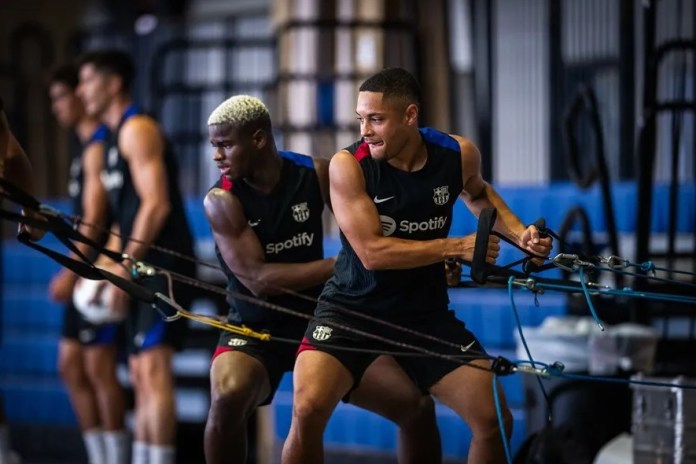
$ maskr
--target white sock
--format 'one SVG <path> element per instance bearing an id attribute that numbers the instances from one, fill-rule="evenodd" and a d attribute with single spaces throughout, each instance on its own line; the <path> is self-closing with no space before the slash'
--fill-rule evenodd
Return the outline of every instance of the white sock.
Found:
<path id="1" fill-rule="evenodd" d="M 149 453 L 149 464 L 175 464 L 175 447 L 167 445 L 148 445 Z"/>
<path id="2" fill-rule="evenodd" d="M 119 430 L 115 431 L 104 431 L 103 435 L 106 459 L 104 464 L 128 464 L 128 433 L 124 430 Z"/>
<path id="3" fill-rule="evenodd" d="M 105 464 L 105 454 L 103 437 L 101 429 L 91 429 L 83 432 L 83 440 L 84 442 L 89 464 Z"/>
<path id="4" fill-rule="evenodd" d="M 149 464 L 149 454 L 148 445 L 146 442 L 138 441 L 134 441 L 132 444 L 132 464 Z"/>

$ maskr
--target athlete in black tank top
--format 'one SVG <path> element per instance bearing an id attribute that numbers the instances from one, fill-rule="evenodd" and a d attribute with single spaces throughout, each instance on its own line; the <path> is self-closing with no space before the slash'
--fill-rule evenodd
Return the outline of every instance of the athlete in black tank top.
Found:
<path id="1" fill-rule="evenodd" d="M 142 201 L 134 183 L 129 162 L 121 155 L 118 144 L 118 139 L 124 124 L 132 117 L 142 114 L 135 106 L 131 105 L 126 109 L 116 129 L 106 145 L 106 160 L 101 179 L 108 192 L 110 205 L 115 213 L 115 222 L 119 225 L 121 236 L 131 237 Z M 167 180 L 167 195 L 170 205 L 169 212 L 152 244 L 193 257 L 193 241 L 185 215 L 181 193 L 178 187 L 179 176 L 176 159 L 172 152 L 168 141 L 164 140 L 165 146 L 163 164 L 166 170 L 164 174 Z M 173 259 L 171 255 L 149 248 L 144 256 L 139 257 L 142 261 L 175 270 L 180 261 Z"/>
<path id="2" fill-rule="evenodd" d="M 313 161 L 310 157 L 279 150 L 282 164 L 280 181 L 271 193 L 266 194 L 258 191 L 243 180 L 231 181 L 222 176 L 214 187 L 231 192 L 241 203 L 245 216 L 258 239 L 264 254 L 264 262 L 269 263 L 301 263 L 323 259 L 323 238 L 322 215 L 324 204 Z M 230 322 L 264 328 L 279 327 L 287 323 L 288 317 L 281 313 L 246 301 L 228 297 L 230 309 L 228 318 Z M 315 305 L 314 301 L 282 293 L 278 295 L 269 295 L 265 301 L 309 314 L 313 312 Z M 216 254 L 228 278 L 228 290 L 248 295 L 253 294 L 227 266 L 216 244 Z M 303 291 L 306 296 L 317 298 L 322 287 L 318 285 Z"/>
<path id="3" fill-rule="evenodd" d="M 116 374 L 117 343 L 122 341 L 122 323 L 93 324 L 86 320 L 73 304 L 73 289 L 84 282 L 67 269 L 63 269 L 51 281 L 49 292 L 54 300 L 66 303 L 63 314 L 63 324 L 58 354 L 58 369 L 67 389 L 81 430 L 89 462 L 105 462 L 108 456 L 116 463 L 125 464 L 128 458 L 127 433 L 125 429 L 125 399 Z M 81 217 L 80 232 L 103 245 L 107 241 L 109 224 L 107 196 L 99 178 L 104 159 L 104 144 L 108 136 L 108 130 L 97 118 L 86 115 L 82 103 L 76 94 L 78 70 L 71 64 L 58 67 L 51 76 L 49 90 L 54 116 L 61 127 L 71 130 L 75 140 L 69 175 L 68 190 L 74 214 Z M 92 259 L 96 258 L 96 251 L 82 244 L 77 244 L 84 255 Z"/>
<path id="4" fill-rule="evenodd" d="M 99 116 L 112 132 L 112 137 L 106 149 L 106 164 L 101 176 L 122 237 L 122 251 L 133 259 L 192 277 L 195 269 L 193 262 L 153 248 L 155 246 L 189 257 L 193 255 L 191 235 L 184 212 L 175 160 L 160 126 L 153 118 L 138 112 L 129 93 L 135 70 L 130 56 L 119 50 L 100 50 L 88 53 L 80 59 L 80 83 L 78 91 L 88 114 Z M 133 463 L 140 463 L 147 459 L 165 464 L 175 462 L 175 443 L 176 413 L 174 399 L 174 383 L 171 362 L 174 351 L 182 346 L 187 326 L 186 321 L 165 322 L 150 305 L 139 301 L 131 301 L 121 290 L 114 290 L 114 305 L 130 307 L 127 326 L 130 355 L 129 361 L 136 399 Z M 167 279 L 161 275 L 138 282 L 153 291 L 166 294 L 170 291 Z M 184 307 L 188 307 L 192 298 L 189 287 L 173 285 L 174 299 Z M 125 279 L 131 279 L 130 271 L 122 266 L 112 266 L 109 270 Z"/>
<path id="5" fill-rule="evenodd" d="M 428 155 L 424 166 L 415 173 L 406 172 L 371 157 L 369 145 L 363 141 L 356 142 L 346 149 L 358 162 L 365 178 L 365 191 L 372 200 L 379 216 L 384 236 L 410 240 L 430 240 L 447 238 L 451 223 L 453 206 L 462 187 L 460 148 L 456 141 L 444 133 L 431 129 L 420 130 Z M 352 306 L 378 317 L 392 319 L 415 317 L 446 311 L 448 302 L 445 269 L 441 262 L 405 269 L 366 270 L 345 236 L 341 231 L 340 237 L 343 247 L 337 259 L 336 271 L 325 287 L 321 300 L 330 304 L 319 304 L 318 316 L 330 316 L 339 314 L 334 304 Z"/>
<path id="6" fill-rule="evenodd" d="M 496 229 L 532 252 L 545 256 L 551 249 L 550 239 L 540 239 L 535 227 L 526 228 L 480 175 L 480 154 L 473 144 L 460 136 L 449 136 L 434 129 L 418 129 L 420 89 L 413 76 L 403 69 L 391 68 L 382 71 L 367 79 L 360 87 L 356 111 L 361 128 L 362 142 L 335 154 L 330 165 L 330 192 L 335 216 L 341 231 L 344 248 L 338 258 L 334 277 L 327 285 L 317 309 L 318 319 L 311 322 L 306 332 L 306 341 L 298 356 L 294 374 L 295 404 L 303 407 L 294 410 L 290 433 L 284 444 L 283 459 L 284 464 L 315 462 L 320 453 L 324 428 L 339 398 L 360 380 L 373 355 L 368 353 L 353 353 L 340 349 L 346 346 L 382 350 L 394 348 L 341 329 L 341 325 L 357 326 L 363 330 L 441 353 L 461 356 L 463 352 L 472 355 L 468 363 L 491 368 L 485 352 L 471 332 L 446 309 L 447 301 L 443 262 L 448 258 L 472 259 L 475 237 L 447 238 L 455 196 L 461 196 L 474 215 L 489 205 L 498 209 Z M 465 419 L 473 433 L 468 462 L 502 462 L 505 458 L 492 395 L 493 387 L 490 373 L 438 358 L 404 357 L 396 359 L 421 389 L 431 393 Z M 350 310 L 388 319 L 413 331 L 428 334 L 430 339 L 371 323 L 328 304 L 337 303 Z M 498 253 L 497 236 L 489 244 L 488 260 L 493 263 Z M 504 403 L 502 407 L 508 437 L 512 418 Z M 439 344 L 437 340 L 446 340 L 450 345 Z"/>
<path id="7" fill-rule="evenodd" d="M 291 290 L 312 297 L 318 295 L 320 285 L 332 274 L 334 259 L 322 259 L 323 253 L 321 212 L 328 182 L 326 161 L 276 150 L 269 113 L 261 101 L 250 96 L 235 96 L 224 102 L 211 115 L 208 122 L 211 142 L 215 148 L 214 159 L 223 176 L 205 198 L 205 209 L 215 240 L 220 261 L 228 276 L 230 290 L 307 314 L 311 312 L 314 302 L 290 296 L 286 291 Z M 246 462 L 246 420 L 257 406 L 270 402 L 283 374 L 293 369 L 297 345 L 254 338 L 222 332 L 211 366 L 212 401 L 206 427 L 205 448 L 207 464 Z M 392 420 L 400 426 L 404 452 L 410 462 L 436 462 L 440 460 L 439 436 L 435 425 L 432 400 L 428 397 L 423 397 L 392 358 L 380 357 L 370 368 L 365 377 L 366 389 L 358 389 L 350 396 L 351 400 Z M 307 325 L 306 320 L 231 297 L 229 320 L 260 330 L 268 329 L 273 336 L 300 341 Z"/>

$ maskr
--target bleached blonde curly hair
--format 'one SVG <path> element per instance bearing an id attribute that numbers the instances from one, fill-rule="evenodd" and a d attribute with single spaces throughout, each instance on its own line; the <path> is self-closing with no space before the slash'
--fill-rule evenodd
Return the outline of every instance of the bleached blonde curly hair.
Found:
<path id="1" fill-rule="evenodd" d="M 252 122 L 266 119 L 270 119 L 269 111 L 263 102 L 257 98 L 247 95 L 236 95 L 226 100 L 212 111 L 208 119 L 208 125 L 225 124 L 233 124 L 239 126 Z"/>

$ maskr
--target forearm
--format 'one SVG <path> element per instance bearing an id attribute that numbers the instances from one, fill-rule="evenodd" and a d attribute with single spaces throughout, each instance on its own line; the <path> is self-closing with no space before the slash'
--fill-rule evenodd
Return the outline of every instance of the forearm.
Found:
<path id="1" fill-rule="evenodd" d="M 159 235 L 169 214 L 171 206 L 168 202 L 150 202 L 141 204 L 135 218 L 130 237 L 121 237 L 125 244 L 124 253 L 136 260 L 141 260 L 146 254 L 155 238 Z"/>
<path id="2" fill-rule="evenodd" d="M 330 258 L 303 263 L 267 263 L 263 264 L 249 276 L 244 276 L 245 285 L 257 296 L 282 294 L 287 290 L 300 291 L 323 284 L 333 273 L 335 260 Z"/>
<path id="3" fill-rule="evenodd" d="M 363 246 L 354 247 L 364 267 L 369 270 L 406 269 L 434 264 L 455 257 L 464 257 L 464 244 L 463 239 L 457 238 L 422 241 L 408 240 L 386 237 L 380 237 Z"/>
<path id="4" fill-rule="evenodd" d="M 17 142 L 10 137 L 7 149 L 7 157 L 5 162 L 4 171 L 5 177 L 22 190 L 33 195 L 35 194 L 35 186 L 32 171 L 32 166 L 28 158 Z"/>
<path id="5" fill-rule="evenodd" d="M 468 202 L 469 209 L 478 217 L 481 211 L 488 207 L 494 207 L 497 211 L 497 218 L 494 230 L 517 243 L 526 228 L 517 216 L 512 211 L 502 198 L 489 183 L 485 183 L 485 188 L 478 197 Z"/>

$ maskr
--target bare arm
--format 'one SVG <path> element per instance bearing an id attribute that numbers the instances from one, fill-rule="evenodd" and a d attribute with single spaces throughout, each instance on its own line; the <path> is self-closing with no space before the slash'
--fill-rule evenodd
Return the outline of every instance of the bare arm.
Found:
<path id="1" fill-rule="evenodd" d="M 213 189 L 206 196 L 204 202 L 205 213 L 212 230 L 214 239 L 227 266 L 255 296 L 281 294 L 286 289 L 300 291 L 323 283 L 332 275 L 334 258 L 318 260 L 302 263 L 266 263 L 261 244 L 244 216 L 242 207 L 237 198 L 229 192 L 221 189 Z"/>
<path id="2" fill-rule="evenodd" d="M 452 135 L 460 144 L 462 160 L 463 189 L 460 196 L 474 215 L 478 217 L 481 211 L 489 206 L 497 209 L 497 218 L 494 229 L 520 246 L 533 253 L 547 256 L 551 249 L 552 238 L 540 238 L 538 230 L 533 226 L 526 227 L 489 183 L 483 180 L 481 173 L 481 155 L 476 146 L 468 140 L 456 135 Z"/>
<path id="3" fill-rule="evenodd" d="M 26 192 L 34 195 L 34 181 L 32 175 L 32 166 L 26 154 L 12 133 L 6 116 L 3 110 L 0 110 L 0 175 L 9 180 Z"/>
<path id="4" fill-rule="evenodd" d="M 107 195 L 100 179 L 100 173 L 103 165 L 104 147 L 102 143 L 95 142 L 87 145 L 82 154 L 83 179 L 82 190 L 82 223 L 79 227 L 79 232 L 95 242 L 101 233 L 104 226 L 107 206 Z M 51 281 L 49 288 L 49 294 L 54 301 L 68 301 L 72 294 L 73 288 L 78 276 L 68 269 L 64 267 L 59 274 Z M 86 256 L 90 253 L 91 247 L 81 242 L 74 242 L 78 249 Z M 71 252 L 71 258 L 80 260 L 76 253 Z"/>
<path id="5" fill-rule="evenodd" d="M 33 195 L 35 194 L 35 187 L 32 172 L 32 166 L 25 152 L 12 133 L 5 115 L 3 111 L 0 111 L 0 175 L 9 180 L 24 191 Z M 32 240 L 38 240 L 42 238 L 46 231 L 41 228 L 34 228 L 20 223 L 19 231 L 23 231 L 28 233 Z M 33 217 L 37 219 L 42 219 L 41 215 L 35 212 L 22 210 L 23 214 Z"/>
<path id="6" fill-rule="evenodd" d="M 4 169 L 4 177 L 9 180 L 24 191 L 33 195 L 35 192 L 34 180 L 32 174 L 32 165 L 23 149 L 11 132 L 9 132 Z"/>
<path id="7" fill-rule="evenodd" d="M 164 156 L 164 141 L 158 125 L 150 117 L 141 115 L 132 117 L 124 125 L 119 136 L 118 144 L 123 155 L 129 163 L 130 172 L 136 192 L 140 200 L 140 205 L 134 220 L 130 240 L 125 244 L 124 253 L 141 260 L 154 240 L 159 234 L 168 216 L 171 209 Z"/>
<path id="8" fill-rule="evenodd" d="M 341 230 L 349 241 L 364 267 L 369 270 L 392 269 L 407 269 L 436 263 L 452 257 L 472 258 L 474 241 L 471 237 L 439 239 L 426 241 L 409 240 L 384 236 L 378 212 L 374 204 L 367 194 L 364 180 L 360 166 L 353 156 L 345 151 L 340 151 L 332 158 L 329 169 L 330 179 L 330 192 L 337 222 Z"/>
<path id="9" fill-rule="evenodd" d="M 80 225 L 79 232 L 93 240 L 97 240 L 105 226 L 106 214 L 108 207 L 107 193 L 100 179 L 100 174 L 104 164 L 104 145 L 98 141 L 85 146 L 82 156 L 83 175 L 82 196 L 83 224 Z M 87 245 L 81 244 L 76 245 L 84 252 L 88 251 Z"/>

